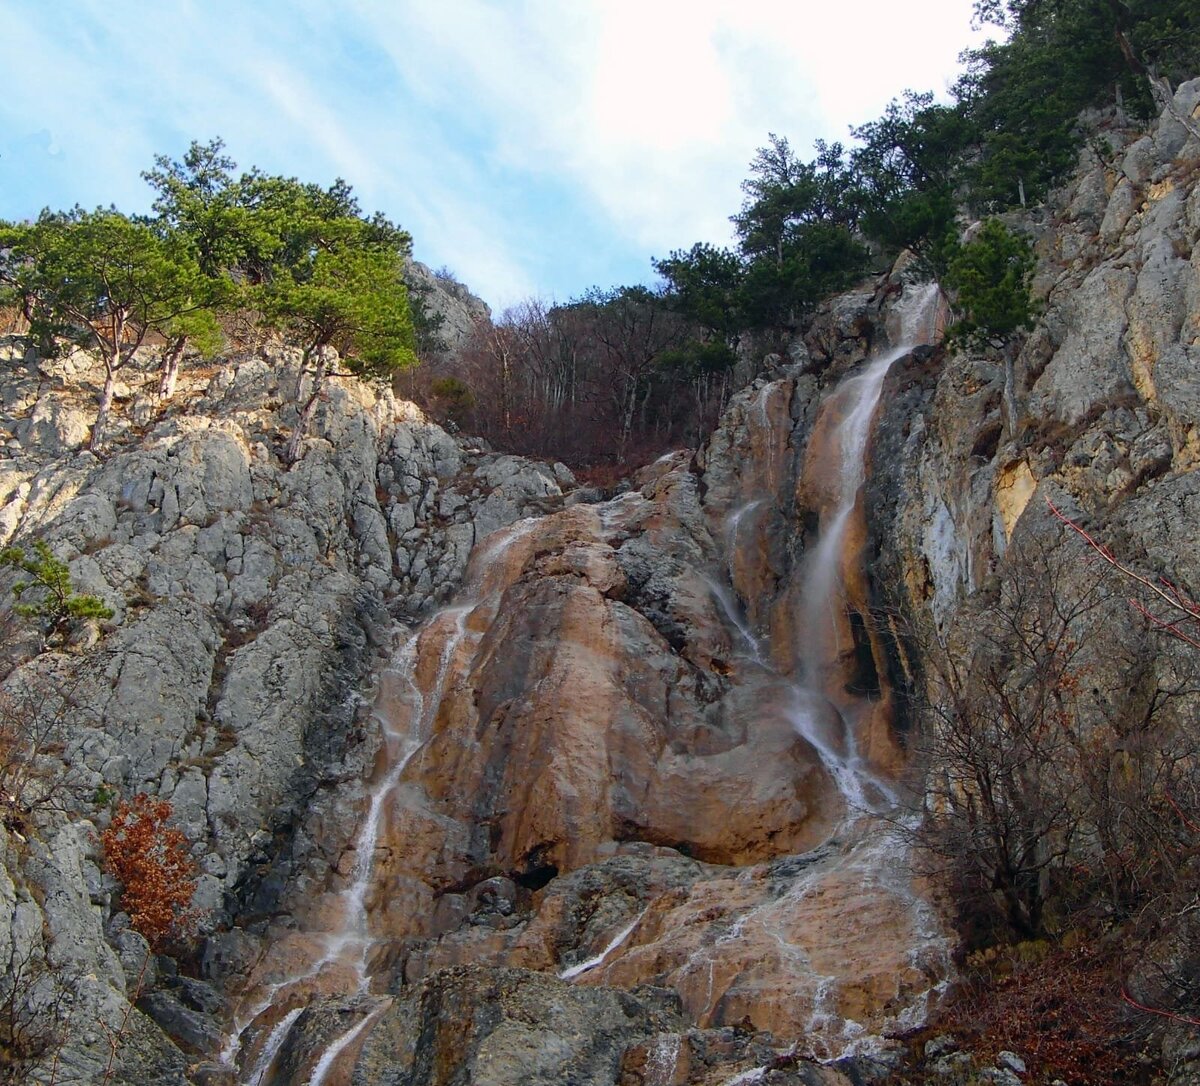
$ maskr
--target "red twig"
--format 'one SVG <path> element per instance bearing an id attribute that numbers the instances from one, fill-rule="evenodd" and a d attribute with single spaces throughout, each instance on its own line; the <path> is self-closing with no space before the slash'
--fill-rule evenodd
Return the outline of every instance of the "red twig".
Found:
<path id="1" fill-rule="evenodd" d="M 1046 499 L 1047 505 L 1053 516 L 1082 538 L 1089 547 L 1103 560 L 1123 575 L 1146 589 L 1173 609 L 1181 613 L 1181 617 L 1172 622 L 1153 614 L 1145 604 L 1135 599 L 1130 600 L 1131 605 L 1157 628 L 1199 649 L 1200 639 L 1182 630 L 1177 623 L 1184 620 L 1200 624 L 1200 604 L 1166 578 L 1159 578 L 1158 583 L 1137 572 L 1117 559 L 1111 550 L 1099 542 L 1083 528 L 1059 510 L 1052 501 Z"/>
<path id="2" fill-rule="evenodd" d="M 1200 641 L 1180 629 L 1178 625 L 1179 620 L 1169 622 L 1152 613 L 1141 601 L 1131 598 L 1129 601 L 1132 607 L 1141 614 L 1155 627 L 1175 637 L 1196 648 L 1200 649 Z M 1200 616 L 1193 616 L 1193 620 L 1197 620 Z"/>
<path id="3" fill-rule="evenodd" d="M 1172 795 L 1169 790 L 1163 790 L 1168 802 L 1188 828 L 1194 833 L 1200 834 L 1200 827 L 1186 815 Z"/>
<path id="4" fill-rule="evenodd" d="M 1200 1019 L 1198 1019 L 1142 1004 L 1129 995 L 1124 985 L 1121 989 L 1121 997 L 1124 1002 L 1140 1011 L 1190 1025 L 1200 1026 Z"/>

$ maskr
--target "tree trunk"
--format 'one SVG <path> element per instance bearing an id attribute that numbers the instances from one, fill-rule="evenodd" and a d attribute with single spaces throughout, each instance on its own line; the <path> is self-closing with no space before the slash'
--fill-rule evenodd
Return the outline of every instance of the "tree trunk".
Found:
<path id="1" fill-rule="evenodd" d="M 512 425 L 511 406 L 510 373 L 510 362 L 508 349 L 505 345 L 501 352 L 501 401 L 503 425 L 506 438 L 511 438 Z"/>
<path id="2" fill-rule="evenodd" d="M 318 347 L 313 350 L 317 355 L 317 364 L 313 374 L 311 391 L 305 401 L 295 428 L 284 453 L 284 462 L 290 466 L 296 463 L 300 458 L 304 439 L 322 393 L 326 372 L 326 362 L 324 348 Z"/>
<path id="3" fill-rule="evenodd" d="M 114 397 L 116 360 L 106 355 L 104 359 L 105 367 L 105 379 L 99 402 L 97 417 L 93 427 L 89 442 L 89 450 L 95 453 L 102 449 L 104 436 Z"/>
<path id="4" fill-rule="evenodd" d="M 1108 0 L 1108 5 L 1113 21 L 1113 34 L 1128 68 L 1148 81 L 1152 95 L 1158 105 L 1182 125 L 1192 137 L 1200 139 L 1200 122 L 1176 108 L 1172 89 L 1167 79 L 1159 75 L 1152 65 L 1147 65 L 1137 53 L 1127 34 L 1124 13 L 1118 0 Z"/>
<path id="5" fill-rule="evenodd" d="M 636 384 L 625 394 L 625 402 L 621 414 L 621 421 L 617 452 L 617 462 L 624 465 L 628 443 L 632 430 L 633 420 L 637 405 L 637 391 Z"/>
<path id="6" fill-rule="evenodd" d="M 174 395 L 181 362 L 188 338 L 185 334 L 171 339 L 164 351 L 158 394 L 160 400 L 168 400 Z"/>
<path id="7" fill-rule="evenodd" d="M 1193 117 L 1186 115 L 1176 107 L 1172 90 L 1168 81 L 1152 72 L 1147 72 L 1146 77 L 1150 84 L 1154 96 L 1158 101 L 1161 107 L 1180 123 L 1193 138 L 1200 139 L 1200 123 Z"/>

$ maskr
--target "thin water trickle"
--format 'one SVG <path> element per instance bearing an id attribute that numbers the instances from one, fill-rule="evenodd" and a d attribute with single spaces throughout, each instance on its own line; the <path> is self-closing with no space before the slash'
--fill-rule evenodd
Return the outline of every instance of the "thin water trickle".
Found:
<path id="1" fill-rule="evenodd" d="M 531 517 L 492 534 L 476 547 L 465 577 L 467 601 L 434 614 L 419 630 L 408 637 L 382 676 L 380 695 L 374 715 L 382 741 L 365 813 L 351 848 L 354 856 L 348 885 L 338 894 L 333 910 L 337 926 L 314 936 L 320 954 L 289 976 L 258 991 L 232 1024 L 219 1059 L 228 1066 L 236 1066 L 242 1054 L 243 1038 L 253 1029 L 261 1037 L 269 1025 L 261 1050 L 244 1054 L 255 1058 L 248 1082 L 253 1086 L 267 1086 L 271 1070 L 300 1013 L 315 996 L 365 994 L 371 986 L 370 961 L 378 943 L 370 929 L 370 894 L 375 874 L 376 858 L 388 811 L 407 765 L 430 739 L 439 707 L 460 665 L 464 642 L 480 640 L 484 622 L 471 629 L 469 619 L 480 607 L 494 613 L 502 588 L 504 556 L 536 523 Z M 310 1086 L 320 1086 L 340 1055 L 382 1011 L 377 1009 L 335 1040 L 322 1055 L 309 1081 Z M 423 690 L 417 672 L 427 643 L 440 640 L 434 677 L 427 690 Z M 270 1022 L 277 1012 L 297 1000 L 276 1023 Z"/>
<path id="2" fill-rule="evenodd" d="M 600 953 L 585 961 L 560 972 L 559 979 L 570 980 L 600 965 L 616 950 L 625 942 L 643 918 L 646 910 L 645 909 L 616 934 Z"/>
<path id="3" fill-rule="evenodd" d="M 307 1086 L 323 1086 L 330 1072 L 336 1063 L 338 1058 L 379 1016 L 388 1004 L 384 1003 L 362 1019 L 336 1039 L 324 1052 L 309 1077 Z"/>
<path id="4" fill-rule="evenodd" d="M 719 606 L 727 621 L 734 627 L 755 663 L 761 665 L 765 663 L 759 640 L 747 624 L 730 590 L 714 578 L 702 573 L 701 575 L 712 596 Z"/>
<path id="5" fill-rule="evenodd" d="M 303 1011 L 303 1007 L 296 1007 L 289 1011 L 271 1031 L 253 1070 L 247 1081 L 248 1086 L 263 1086 L 272 1069 L 277 1056 L 294 1022 Z"/>
<path id="6" fill-rule="evenodd" d="M 765 473 L 765 481 L 767 492 L 773 496 L 777 493 L 780 483 L 779 476 L 782 465 L 777 454 L 775 435 L 770 410 L 771 399 L 783 386 L 778 382 L 772 382 L 765 385 L 759 392 L 753 401 L 754 409 L 761 427 L 766 454 Z"/>
<path id="7" fill-rule="evenodd" d="M 739 534 L 744 518 L 765 503 L 766 498 L 759 498 L 750 501 L 741 506 L 730 514 L 726 522 L 726 547 L 728 559 L 731 563 L 738 547 Z"/>

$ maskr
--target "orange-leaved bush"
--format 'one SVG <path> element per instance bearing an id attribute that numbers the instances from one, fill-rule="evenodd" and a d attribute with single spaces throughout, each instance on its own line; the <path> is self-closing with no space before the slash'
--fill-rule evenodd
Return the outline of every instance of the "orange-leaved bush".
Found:
<path id="1" fill-rule="evenodd" d="M 101 836 L 106 868 L 123 886 L 121 905 L 130 917 L 131 927 L 145 937 L 154 950 L 159 951 L 172 939 L 185 939 L 192 933 L 198 916 L 191 906 L 196 887 L 194 862 L 188 852 L 186 836 L 178 829 L 166 824 L 174 810 L 169 802 L 142 793 L 119 804 L 111 823 Z"/>

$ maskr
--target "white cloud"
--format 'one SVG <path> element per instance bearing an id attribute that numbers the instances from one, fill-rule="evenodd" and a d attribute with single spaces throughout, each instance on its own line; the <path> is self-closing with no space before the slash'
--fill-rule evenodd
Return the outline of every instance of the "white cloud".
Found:
<path id="1" fill-rule="evenodd" d="M 565 4 L 535 0 L 497 5 L 476 0 L 395 6 L 361 0 L 355 7 L 391 52 L 403 79 L 441 109 L 473 113 L 487 126 L 492 152 L 505 167 L 535 175 L 557 175 L 583 194 L 630 244 L 657 252 L 702 238 L 725 239 L 747 163 L 770 130 L 788 135 L 802 155 L 816 138 L 848 139 L 848 125 L 869 120 L 906 87 L 943 91 L 969 35 L 970 0 L 927 0 L 920 8 L 878 0 L 843 0 L 838 5 L 787 4 L 762 0 L 595 0 Z"/>
<path id="2" fill-rule="evenodd" d="M 621 251 L 647 258 L 700 239 L 724 241 L 749 160 L 770 130 L 786 135 L 803 155 L 816 137 L 845 138 L 848 124 L 868 120 L 905 87 L 943 89 L 969 33 L 970 0 L 927 0 L 919 6 L 872 0 L 840 0 L 836 5 L 734 0 L 350 0 L 334 6 L 315 0 L 206 0 L 148 6 L 131 0 L 71 0 L 63 5 L 14 0 L 21 13 L 7 33 L 8 54 L 20 64 L 0 118 L 15 139 L 46 131 L 64 149 L 81 187 L 127 206 L 144 206 L 149 197 L 137 176 L 157 151 L 180 155 L 189 139 L 222 135 L 240 162 L 327 182 L 343 174 L 370 208 L 381 207 L 414 232 L 419 258 L 450 265 L 494 303 L 503 305 L 537 289 L 570 293 L 586 282 L 545 282 L 548 267 L 571 259 L 591 270 Z"/>

